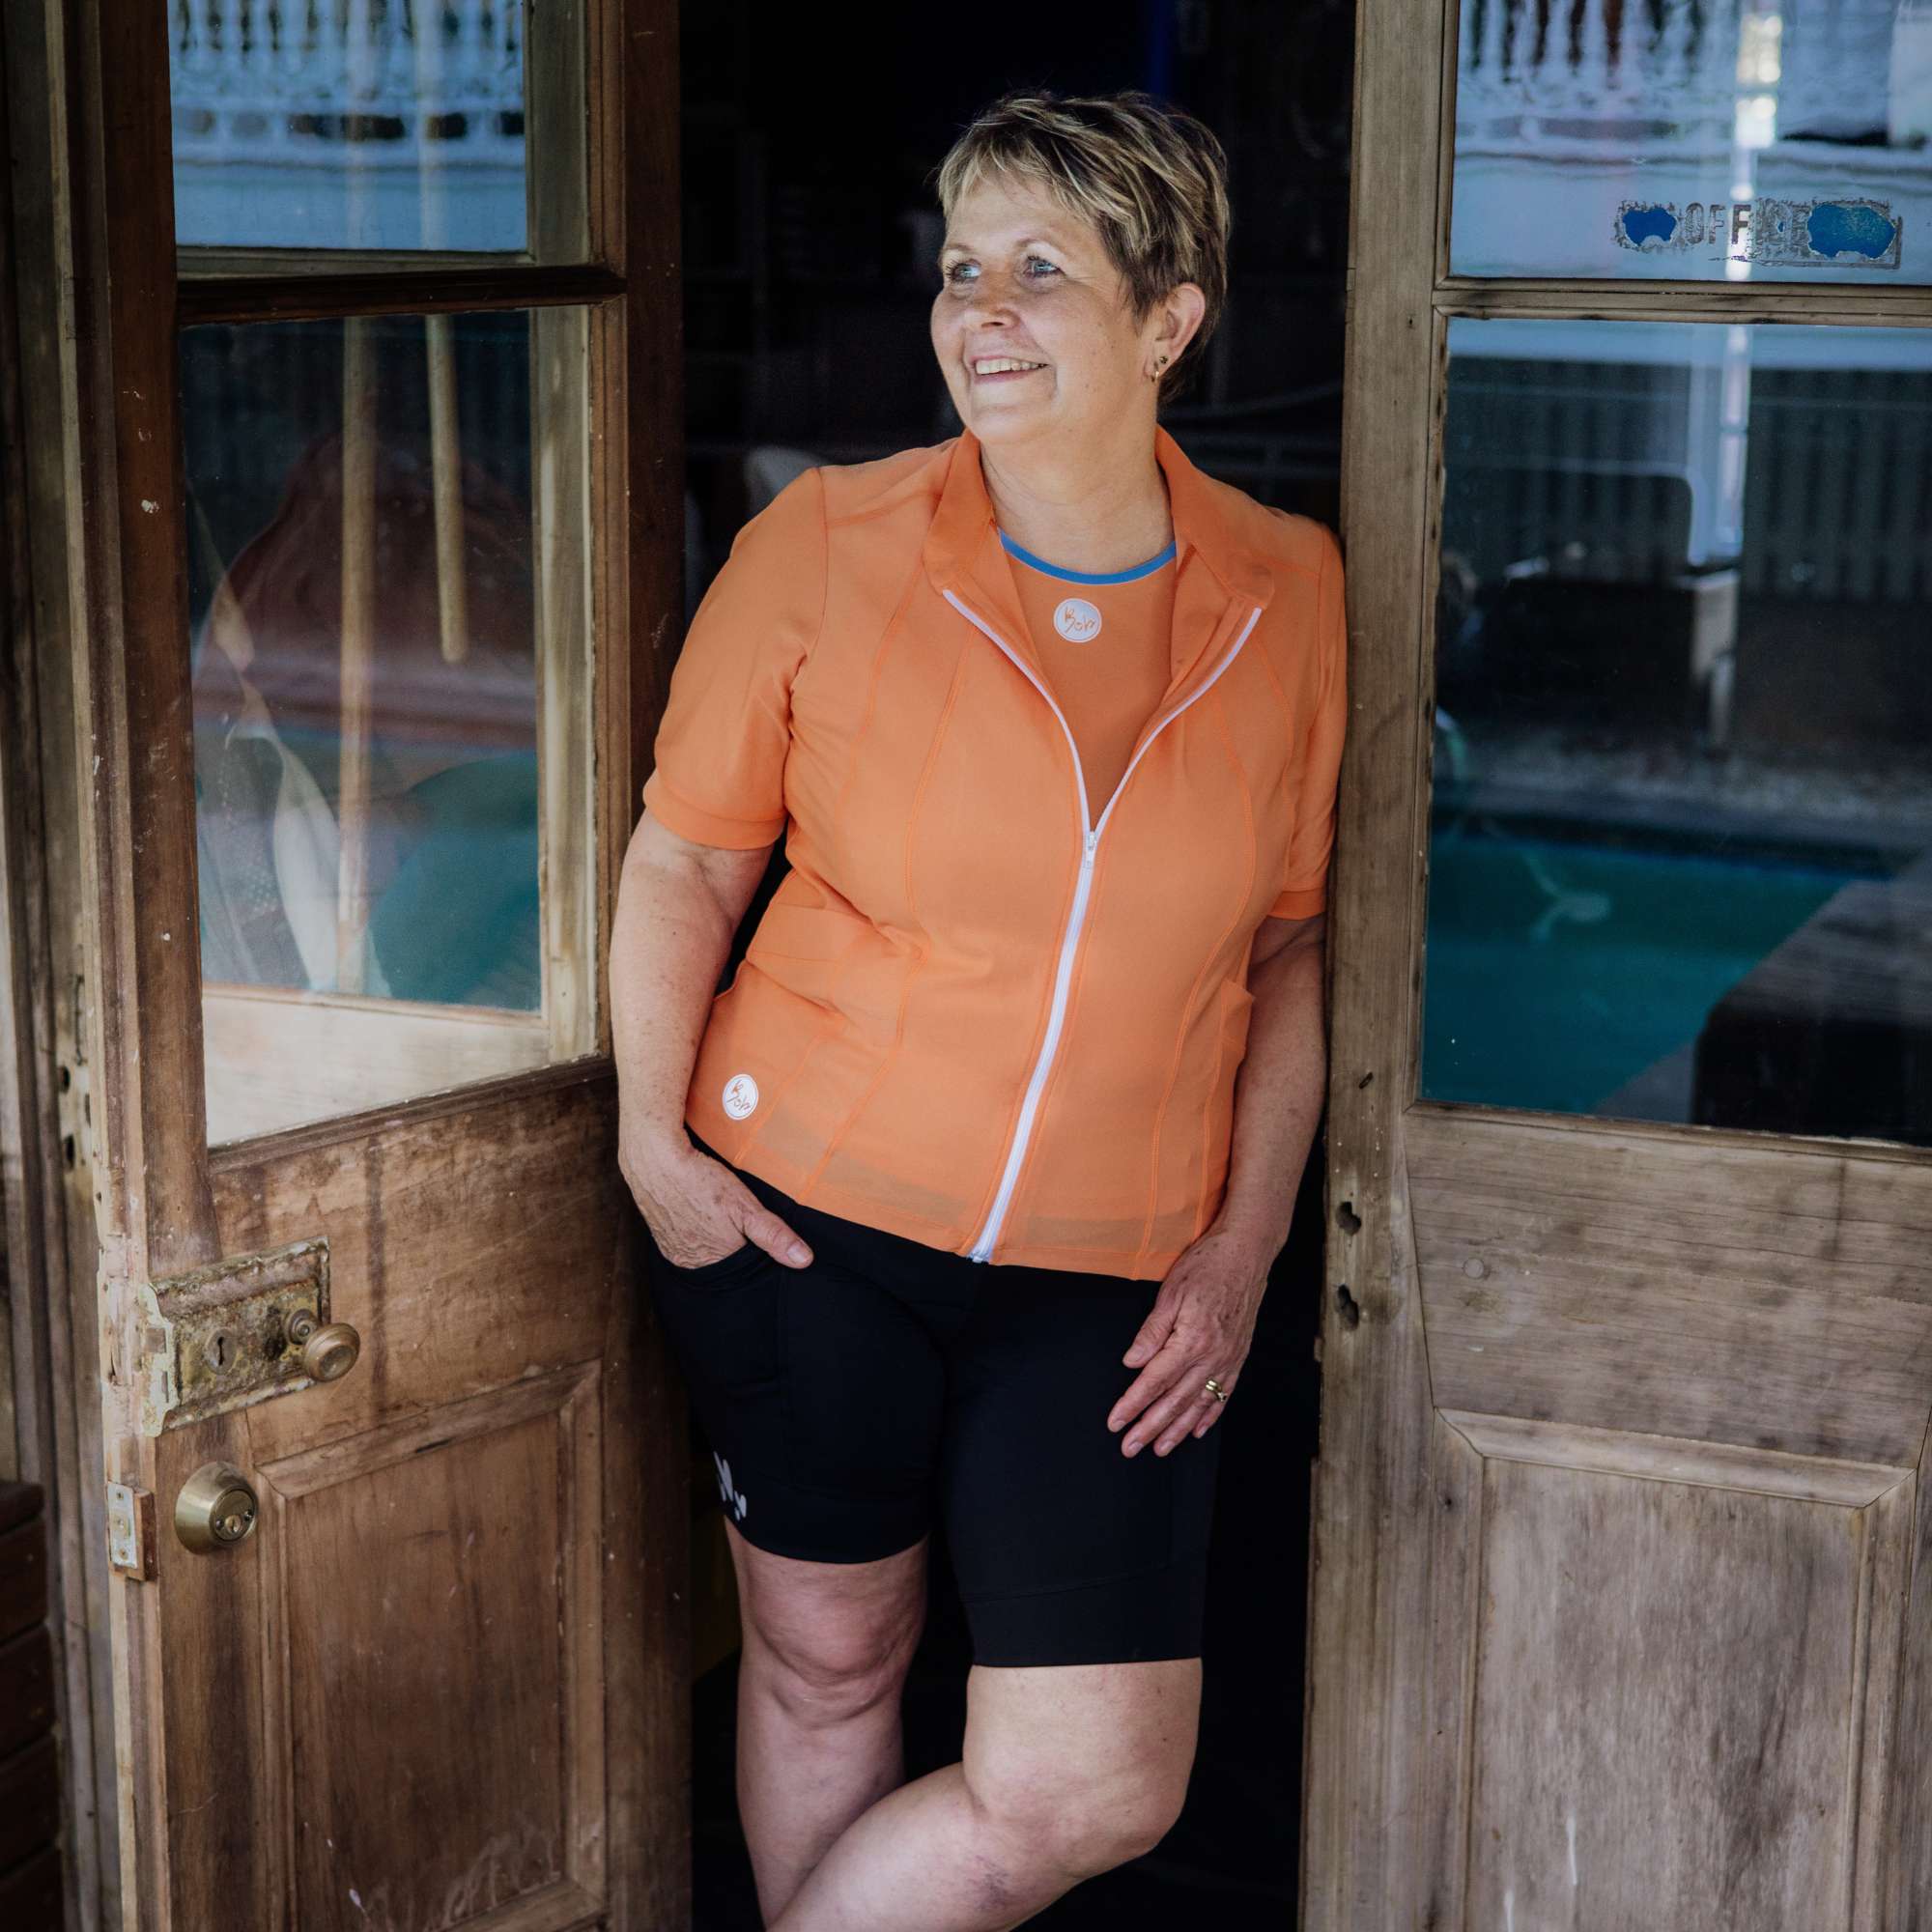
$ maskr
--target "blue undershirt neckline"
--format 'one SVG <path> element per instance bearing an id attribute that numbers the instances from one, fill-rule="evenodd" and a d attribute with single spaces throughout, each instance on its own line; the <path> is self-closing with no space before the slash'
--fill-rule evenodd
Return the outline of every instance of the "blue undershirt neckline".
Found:
<path id="1" fill-rule="evenodd" d="M 1008 554 L 1039 572 L 1066 582 L 1090 585 L 1113 585 L 1133 582 L 1151 574 L 1175 559 L 1178 546 L 1175 539 L 1157 555 L 1140 564 L 1120 572 L 1099 574 L 1079 572 L 1053 564 L 1036 555 L 1014 542 L 1004 530 L 999 530 L 1000 541 Z"/>

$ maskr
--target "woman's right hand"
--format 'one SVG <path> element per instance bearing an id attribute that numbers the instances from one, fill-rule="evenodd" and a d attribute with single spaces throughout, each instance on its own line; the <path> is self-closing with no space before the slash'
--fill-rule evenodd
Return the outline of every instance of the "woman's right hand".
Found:
<path id="1" fill-rule="evenodd" d="M 802 1267 L 810 1264 L 811 1250 L 781 1217 L 770 1211 L 726 1165 L 694 1148 L 680 1126 L 670 1138 L 619 1128 L 619 1167 L 662 1254 L 674 1266 L 695 1267 L 724 1259 L 749 1241 L 787 1266 Z"/>

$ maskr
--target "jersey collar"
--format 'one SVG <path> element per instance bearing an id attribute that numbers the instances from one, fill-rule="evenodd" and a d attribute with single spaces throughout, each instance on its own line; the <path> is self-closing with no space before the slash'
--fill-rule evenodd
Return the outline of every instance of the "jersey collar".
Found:
<path id="1" fill-rule="evenodd" d="M 1222 490 L 1194 466 L 1164 428 L 1155 426 L 1155 452 L 1167 483 L 1177 549 L 1170 696 L 1181 689 L 1227 636 L 1271 600 L 1276 580 L 1266 560 L 1246 543 L 1222 504 Z M 1018 649 L 1037 662 L 984 481 L 979 439 L 966 429 L 948 445 L 944 480 L 923 548 L 925 570 L 938 590 L 952 589 L 995 623 Z"/>
<path id="2" fill-rule="evenodd" d="M 1219 488 L 1195 467 L 1165 428 L 1155 426 L 1155 452 L 1167 483 L 1177 545 L 1182 558 L 1191 553 L 1209 569 L 1229 595 L 1264 608 L 1273 595 L 1274 578 L 1267 560 L 1245 541 L 1215 496 Z M 978 566 L 986 536 L 998 540 L 994 511 L 984 484 L 980 440 L 969 429 L 942 447 L 950 451 L 943 486 L 925 543 L 925 562 L 933 581 L 944 588 Z"/>

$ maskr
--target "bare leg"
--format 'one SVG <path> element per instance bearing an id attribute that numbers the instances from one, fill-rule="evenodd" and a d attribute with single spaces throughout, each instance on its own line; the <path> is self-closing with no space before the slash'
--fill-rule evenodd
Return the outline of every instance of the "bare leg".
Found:
<path id="1" fill-rule="evenodd" d="M 923 1624 L 927 1542 L 877 1561 L 850 1564 L 810 1562 L 772 1554 L 750 1545 L 726 1520 L 740 1600 L 745 1648 L 739 1664 L 736 1793 L 765 1921 L 775 1919 L 841 1832 L 904 1778 L 900 1693 Z"/>
<path id="2" fill-rule="evenodd" d="M 1197 1658 L 1149 1662 L 1018 1668 L 975 1666 L 969 1675 L 967 1734 L 963 1761 L 888 1792 L 842 1833 L 771 1927 L 771 1932 L 1009 1932 L 1085 1879 L 1151 1849 L 1171 1828 L 1184 1797 L 1198 1735 L 1201 1662 Z"/>

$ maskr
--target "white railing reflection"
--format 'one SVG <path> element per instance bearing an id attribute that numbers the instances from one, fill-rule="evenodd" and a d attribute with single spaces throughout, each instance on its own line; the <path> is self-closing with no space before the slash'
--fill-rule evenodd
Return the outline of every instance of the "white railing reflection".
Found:
<path id="1" fill-rule="evenodd" d="M 1465 0 L 1462 8 L 1457 113 L 1460 133 L 1501 147 L 1548 140 L 1603 141 L 1651 158 L 1690 144 L 1724 146 L 1741 127 L 1747 146 L 1764 146 L 1773 138 L 1909 145 L 1922 128 L 1927 14 L 1898 0 L 1581 0 L 1580 11 L 1554 8 L 1546 0 Z"/>
<path id="2" fill-rule="evenodd" d="M 177 240 L 185 244 L 270 247 L 492 250 L 520 249 L 526 242 L 525 0 L 169 0 Z"/>
<path id="3" fill-rule="evenodd" d="M 1729 139 L 1739 93 L 1740 8 L 1666 0 L 1657 10 L 1617 0 L 1584 0 L 1579 14 L 1524 0 L 1463 0 L 1457 104 L 1458 129 L 1508 144 L 1514 139 L 1529 145 L 1548 137 L 1643 139 L 1644 146 Z"/>
<path id="4" fill-rule="evenodd" d="M 177 157 L 249 151 L 326 152 L 355 143 L 412 153 L 427 141 L 450 151 L 449 158 L 523 145 L 523 11 L 519 0 L 170 0 L 172 82 Z"/>

